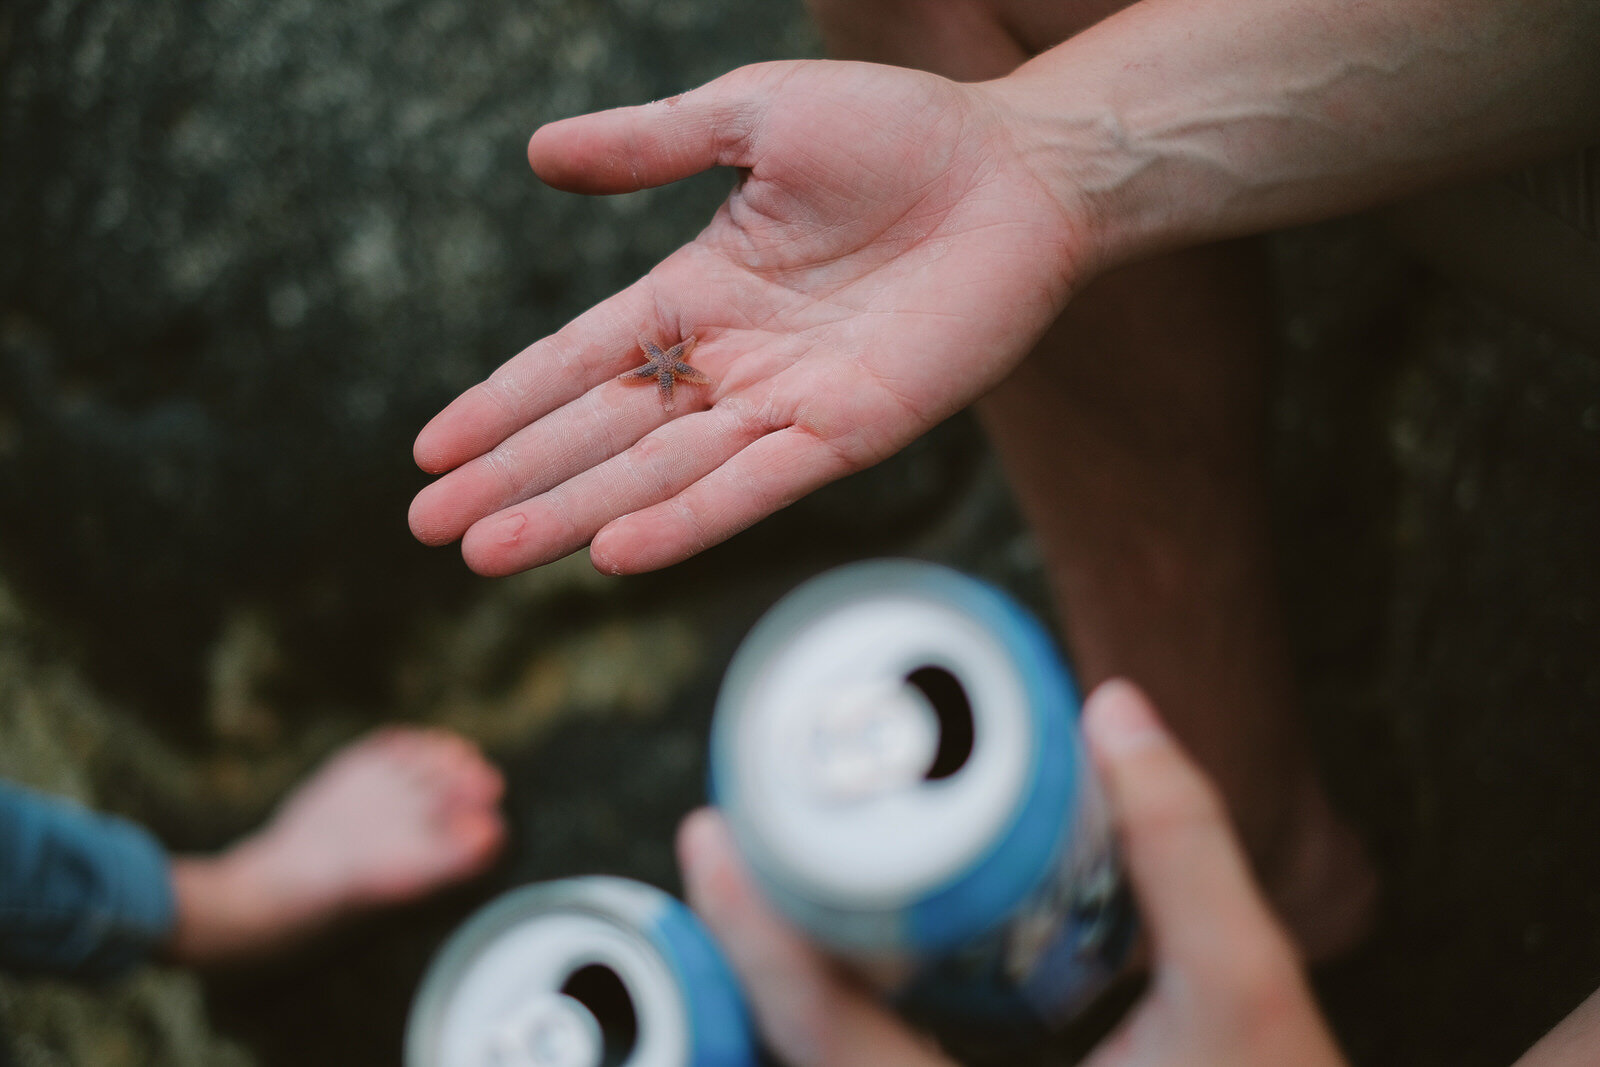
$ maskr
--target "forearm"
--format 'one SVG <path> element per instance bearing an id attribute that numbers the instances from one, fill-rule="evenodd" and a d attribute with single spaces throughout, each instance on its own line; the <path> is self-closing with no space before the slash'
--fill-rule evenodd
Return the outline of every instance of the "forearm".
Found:
<path id="1" fill-rule="evenodd" d="M 164 947 L 166 957 L 182 964 L 202 966 L 239 955 L 241 949 L 256 945 L 271 926 L 266 917 L 272 913 L 268 890 L 232 852 L 212 857 L 178 857 L 172 861 L 172 883 L 176 906 L 172 935 Z"/>
<path id="2" fill-rule="evenodd" d="M 216 855 L 174 857 L 171 866 L 176 921 L 163 951 L 169 960 L 191 966 L 211 966 L 276 951 L 338 912 L 328 878 L 274 848 L 269 834 L 263 832 L 247 837 Z"/>
<path id="3" fill-rule="evenodd" d="M 1600 127 L 1600 6 L 1589 0 L 1393 0 L 1381 4 L 1348 0 L 1143 0 L 985 86 L 1016 118 L 1019 145 L 1069 213 L 1089 220 L 1103 267 L 1163 249 L 1332 216 L 1371 205 L 1447 179 L 1492 171 L 1593 138 Z"/>

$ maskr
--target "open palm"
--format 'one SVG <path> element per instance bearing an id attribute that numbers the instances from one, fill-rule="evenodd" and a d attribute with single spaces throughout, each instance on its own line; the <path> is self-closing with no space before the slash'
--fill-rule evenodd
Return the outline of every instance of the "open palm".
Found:
<path id="1" fill-rule="evenodd" d="M 636 283 L 521 353 L 434 418 L 417 439 L 416 460 L 428 472 L 450 472 L 420 493 L 411 509 L 411 529 L 426 543 L 462 540 L 467 564 L 483 574 L 506 574 L 545 563 L 591 543 L 595 566 L 621 574 L 665 566 L 716 543 L 824 484 L 883 459 L 996 384 L 1022 358 L 1083 276 L 1074 213 L 1051 195 L 1029 166 L 1004 109 L 986 90 L 907 70 L 863 64 L 800 62 L 745 67 L 679 98 L 557 122 L 536 132 L 528 152 L 536 173 L 554 186 L 579 192 L 616 193 L 671 182 L 716 165 L 740 167 L 742 179 L 704 231 Z M 693 363 L 714 385 L 679 384 L 671 412 L 653 390 L 617 378 L 644 363 L 640 337 L 667 347 L 693 335 Z"/>

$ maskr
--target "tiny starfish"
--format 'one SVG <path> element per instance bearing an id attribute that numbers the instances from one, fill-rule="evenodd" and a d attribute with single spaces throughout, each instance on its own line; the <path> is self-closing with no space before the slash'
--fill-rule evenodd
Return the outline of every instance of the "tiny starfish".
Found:
<path id="1" fill-rule="evenodd" d="M 649 361 L 645 365 L 619 376 L 622 380 L 641 381 L 656 378 L 664 410 L 671 412 L 674 406 L 673 391 L 674 382 L 680 380 L 695 384 L 714 385 L 713 380 L 686 363 L 696 344 L 696 337 L 692 334 L 665 351 L 652 341 L 641 335 L 638 340 Z"/>

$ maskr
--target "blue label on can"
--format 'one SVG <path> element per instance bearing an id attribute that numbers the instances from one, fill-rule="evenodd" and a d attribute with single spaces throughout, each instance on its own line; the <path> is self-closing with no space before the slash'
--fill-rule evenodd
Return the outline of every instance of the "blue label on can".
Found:
<path id="1" fill-rule="evenodd" d="M 675 972 L 688 1007 L 693 1067 L 755 1067 L 756 1039 L 735 977 L 698 917 L 678 901 L 669 899 L 650 933 Z"/>

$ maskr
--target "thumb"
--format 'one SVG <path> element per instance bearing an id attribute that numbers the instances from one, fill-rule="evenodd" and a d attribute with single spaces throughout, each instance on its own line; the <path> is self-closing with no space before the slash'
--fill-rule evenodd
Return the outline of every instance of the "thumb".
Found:
<path id="1" fill-rule="evenodd" d="M 749 167 L 753 162 L 750 141 L 771 98 L 772 90 L 792 63 L 765 63 L 740 68 L 687 93 L 642 105 L 612 109 L 549 123 L 535 132 L 528 146 L 528 159 L 535 173 L 548 184 L 567 191 L 596 194 L 623 193 L 670 183 L 715 166 Z"/>
<path id="2" fill-rule="evenodd" d="M 1165 730 L 1148 698 L 1130 682 L 1114 680 L 1102 684 L 1084 704 L 1083 727 L 1114 813 L 1134 889 L 1158 960 L 1206 970 L 1214 961 L 1230 959 L 1245 935 L 1264 935 L 1281 943 L 1288 953 L 1288 942 L 1261 896 L 1218 791 Z"/>
<path id="3" fill-rule="evenodd" d="M 790 1067 L 873 1067 L 887 1063 L 903 1067 L 949 1067 L 953 1066 L 860 988 L 770 910 L 753 886 L 737 857 L 731 835 L 722 817 L 710 809 L 692 812 L 679 830 L 678 847 L 688 898 L 728 957 L 745 992 L 764 1038 L 782 1062 Z"/>

